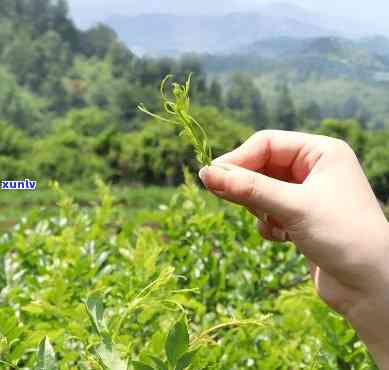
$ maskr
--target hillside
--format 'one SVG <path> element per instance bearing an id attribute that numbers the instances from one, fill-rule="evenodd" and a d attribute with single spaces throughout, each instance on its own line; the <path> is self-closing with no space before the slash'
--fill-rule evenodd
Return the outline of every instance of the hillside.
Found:
<path id="1" fill-rule="evenodd" d="M 312 74 L 330 78 L 343 77 L 377 82 L 386 81 L 389 75 L 389 39 L 382 37 L 363 38 L 355 40 L 339 37 L 320 37 L 308 38 L 276 37 L 257 41 L 248 45 L 238 48 L 233 52 L 222 55 L 209 55 L 205 57 L 208 66 L 211 70 L 219 67 L 221 71 L 226 72 L 236 70 L 247 72 L 276 71 L 293 73 L 305 78 Z"/>

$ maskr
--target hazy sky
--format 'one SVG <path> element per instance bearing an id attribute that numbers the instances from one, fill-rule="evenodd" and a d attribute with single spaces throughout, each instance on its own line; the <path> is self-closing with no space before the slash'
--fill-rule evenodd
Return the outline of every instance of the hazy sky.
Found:
<path id="1" fill-rule="evenodd" d="M 115 14 L 135 14 L 151 12 L 156 13 L 216 13 L 234 11 L 248 11 L 265 4 L 281 2 L 276 0 L 198 0 L 194 1 L 186 0 L 80 0 L 69 0 L 72 12 L 75 18 L 79 24 L 84 25 L 98 21 L 102 21 L 109 16 Z M 370 23 L 381 26 L 382 30 L 389 33 L 389 0 L 291 0 L 287 2 L 296 4 L 313 11 L 328 15 L 346 17 L 359 22 Z"/>

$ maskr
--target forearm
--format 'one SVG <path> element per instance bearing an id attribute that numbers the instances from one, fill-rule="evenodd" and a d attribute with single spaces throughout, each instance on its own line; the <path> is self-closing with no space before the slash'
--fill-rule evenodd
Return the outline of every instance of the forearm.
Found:
<path id="1" fill-rule="evenodd" d="M 359 302 L 355 302 L 354 306 L 346 316 L 355 328 L 373 356 L 380 370 L 389 370 L 389 225 L 385 220 L 385 224 L 380 234 L 382 240 L 377 244 L 382 244 L 376 249 L 382 251 L 381 259 L 381 263 L 377 265 L 372 280 L 372 286 L 368 294 L 362 294 Z"/>
<path id="2" fill-rule="evenodd" d="M 370 352 L 374 358 L 376 362 L 376 363 L 380 370 L 389 370 L 389 343 L 386 344 L 388 345 L 373 347 L 375 346 L 368 346 Z"/>

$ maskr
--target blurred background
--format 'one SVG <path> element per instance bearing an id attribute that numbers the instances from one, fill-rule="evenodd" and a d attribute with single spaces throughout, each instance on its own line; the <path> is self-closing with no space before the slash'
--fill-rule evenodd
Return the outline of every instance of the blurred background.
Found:
<path id="1" fill-rule="evenodd" d="M 139 203 L 139 192 L 154 205 L 154 197 L 169 196 L 183 180 L 182 167 L 186 164 L 193 172 L 198 170 L 190 144 L 176 137 L 174 128 L 151 121 L 136 109 L 141 101 L 153 111 L 160 111 L 159 83 L 168 74 L 174 74 L 178 81 L 184 81 L 190 72 L 194 73 L 192 90 L 193 114 L 207 127 L 216 156 L 234 148 L 256 130 L 271 128 L 316 132 L 343 138 L 354 147 L 383 206 L 389 199 L 389 27 L 386 18 L 389 6 L 385 1 L 320 1 L 298 0 L 286 2 L 252 0 L 238 1 L 197 1 L 193 3 L 174 0 L 146 2 L 115 0 L 109 2 L 93 0 L 0 0 L 0 179 L 37 179 L 39 191 L 33 193 L 0 193 L 0 227 L 7 228 L 28 207 L 52 204 L 51 193 L 47 186 L 50 180 L 57 180 L 71 191 L 76 198 L 88 204 L 94 196 L 90 190 L 95 174 L 114 186 L 122 201 L 131 208 L 148 205 Z"/>

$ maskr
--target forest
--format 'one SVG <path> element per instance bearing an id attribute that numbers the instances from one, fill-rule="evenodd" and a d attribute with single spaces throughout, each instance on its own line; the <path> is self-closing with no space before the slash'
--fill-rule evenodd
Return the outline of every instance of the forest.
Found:
<path id="1" fill-rule="evenodd" d="M 36 180 L 38 188 L 33 192 L 0 192 L 0 369 L 58 369 L 164 370 L 205 369 L 375 369 L 374 362 L 350 325 L 317 298 L 307 277 L 308 269 L 303 257 L 290 242 L 282 244 L 263 240 L 255 229 L 255 220 L 244 210 L 211 198 L 198 184 L 195 175 L 199 169 L 190 141 L 177 137 L 177 128 L 151 119 L 136 108 L 141 102 L 154 112 L 161 112 L 160 82 L 169 74 L 182 83 L 192 74 L 192 114 L 207 129 L 215 157 L 237 147 L 256 131 L 266 129 L 294 130 L 317 133 L 344 139 L 354 148 L 382 205 L 389 215 L 389 117 L 387 107 L 386 85 L 361 82 L 352 77 L 306 75 L 303 82 L 288 72 L 251 68 L 242 72 L 229 67 L 237 61 L 196 55 L 168 58 L 139 57 L 124 45 L 110 27 L 100 23 L 87 30 L 79 30 L 70 16 L 66 0 L 0 0 L 0 180 Z M 315 100 L 310 93 L 310 87 L 315 90 Z"/>

